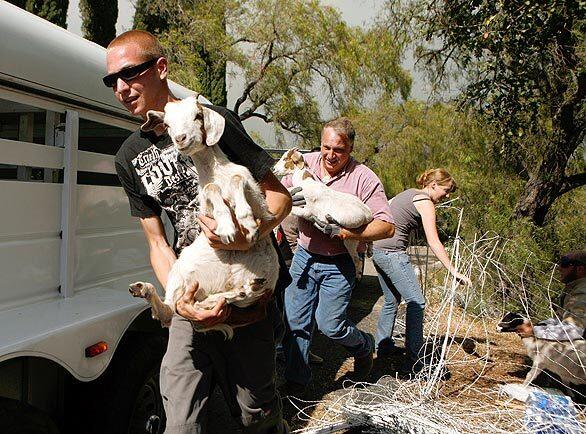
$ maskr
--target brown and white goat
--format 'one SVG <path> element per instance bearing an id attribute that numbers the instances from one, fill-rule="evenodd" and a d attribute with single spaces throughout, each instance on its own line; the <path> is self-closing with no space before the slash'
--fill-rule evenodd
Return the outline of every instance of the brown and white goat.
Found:
<path id="1" fill-rule="evenodd" d="M 576 385 L 586 384 L 586 341 L 582 339 L 561 341 L 541 339 L 535 337 L 532 323 L 526 318 L 517 313 L 508 312 L 497 325 L 497 332 L 511 332 L 516 333 L 520 336 L 529 356 L 532 360 L 533 364 L 525 379 L 523 386 L 528 386 L 543 370 L 547 370 L 558 375 L 563 383 L 567 386 L 571 384 Z"/>
<path id="2" fill-rule="evenodd" d="M 309 220 L 313 217 L 326 222 L 328 215 L 343 227 L 351 229 L 358 228 L 367 224 L 373 220 L 373 214 L 369 207 L 361 201 L 358 197 L 351 194 L 334 190 L 323 183 L 314 179 L 305 162 L 302 155 L 295 147 L 285 152 L 273 169 L 277 176 L 292 175 L 292 187 L 301 187 L 306 203 L 303 207 L 293 206 L 292 215 Z M 362 261 L 357 252 L 359 241 L 352 239 L 344 239 L 344 244 L 354 263 L 358 274 L 361 272 Z"/>

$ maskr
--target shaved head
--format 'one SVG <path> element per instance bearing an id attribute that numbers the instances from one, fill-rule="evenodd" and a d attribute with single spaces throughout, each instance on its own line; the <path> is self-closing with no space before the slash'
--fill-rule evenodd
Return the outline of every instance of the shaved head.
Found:
<path id="1" fill-rule="evenodd" d="M 121 47 L 130 45 L 134 45 L 138 48 L 138 52 L 141 57 L 146 60 L 154 58 L 165 57 L 165 54 L 163 48 L 155 36 L 149 32 L 142 30 L 131 30 L 121 34 L 111 41 L 107 48 L 108 51 Z"/>
<path id="2" fill-rule="evenodd" d="M 167 80 L 168 70 L 168 63 L 162 47 L 154 35 L 142 30 L 131 30 L 116 37 L 107 47 L 106 60 L 107 73 L 114 76 L 115 82 L 113 89 L 115 96 L 126 108 L 132 114 L 146 119 L 146 113 L 150 110 L 163 110 L 166 103 L 175 99 L 169 89 Z M 121 71 L 132 71 L 136 67 L 143 68 L 130 76 L 124 74 L 120 75 Z"/>

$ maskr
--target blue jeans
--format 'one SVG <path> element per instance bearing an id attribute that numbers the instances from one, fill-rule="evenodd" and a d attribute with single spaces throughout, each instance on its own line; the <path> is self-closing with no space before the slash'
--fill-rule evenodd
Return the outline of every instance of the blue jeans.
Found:
<path id="1" fill-rule="evenodd" d="M 345 254 L 328 257 L 312 254 L 299 246 L 293 258 L 290 273 L 293 281 L 285 291 L 284 303 L 286 332 L 283 342 L 286 363 L 284 376 L 286 380 L 305 385 L 311 381 L 311 371 L 309 363 L 309 348 L 315 324 L 323 334 L 343 346 L 355 357 L 364 357 L 373 351 L 371 342 L 367 335 L 356 327 L 347 317 L 347 310 L 355 280 L 355 267 L 349 255 Z"/>
<path id="2" fill-rule="evenodd" d="M 376 337 L 377 351 L 383 354 L 395 345 L 392 337 L 398 306 L 402 297 L 407 304 L 406 315 L 406 344 L 407 354 L 413 362 L 417 361 L 423 344 L 423 324 L 425 301 L 421 288 L 407 254 L 403 252 L 390 252 L 374 248 L 373 259 L 385 300 L 378 320 Z"/>

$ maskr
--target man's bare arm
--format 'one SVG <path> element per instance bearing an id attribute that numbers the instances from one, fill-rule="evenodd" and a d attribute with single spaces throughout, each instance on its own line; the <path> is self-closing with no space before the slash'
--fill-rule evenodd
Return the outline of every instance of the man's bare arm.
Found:
<path id="1" fill-rule="evenodd" d="M 143 218 L 139 219 L 147 240 L 149 247 L 150 262 L 157 278 L 165 289 L 169 272 L 176 259 L 176 255 L 169 245 L 166 236 L 163 224 L 161 218 L 156 215 L 151 217 Z"/>
<path id="2" fill-rule="evenodd" d="M 262 190 L 265 194 L 269 210 L 275 217 L 273 220 L 262 223 L 259 229 L 260 237 L 265 237 L 276 227 L 290 214 L 292 207 L 292 200 L 288 191 L 272 172 L 268 172 L 261 181 L 260 184 Z"/>
<path id="3" fill-rule="evenodd" d="M 393 237 L 395 230 L 394 224 L 375 219 L 368 224 L 359 228 L 353 229 L 342 228 L 340 233 L 339 238 L 344 239 L 353 239 L 361 241 L 373 241 Z"/>

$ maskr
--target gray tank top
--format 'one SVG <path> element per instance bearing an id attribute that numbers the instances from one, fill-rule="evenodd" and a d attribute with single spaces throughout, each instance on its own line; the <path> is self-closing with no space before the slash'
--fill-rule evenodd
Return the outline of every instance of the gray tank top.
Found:
<path id="1" fill-rule="evenodd" d="M 423 194 L 418 189 L 408 189 L 395 196 L 390 204 L 391 213 L 395 222 L 395 233 L 393 237 L 380 240 L 374 242 L 374 247 L 380 249 L 394 252 L 401 251 L 405 251 L 408 245 L 410 232 L 420 226 L 421 222 L 421 217 L 413 203 L 413 198 L 418 195 Z"/>

